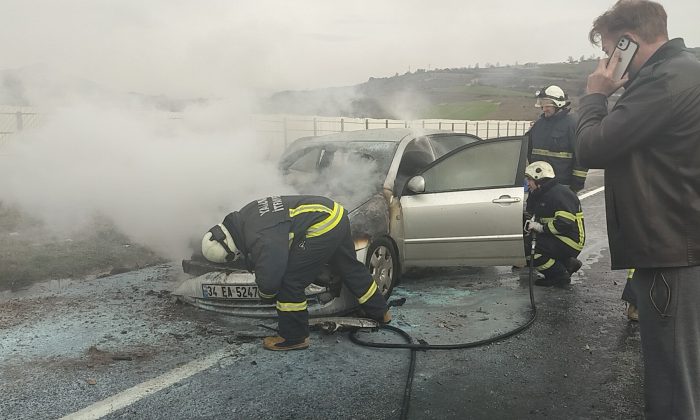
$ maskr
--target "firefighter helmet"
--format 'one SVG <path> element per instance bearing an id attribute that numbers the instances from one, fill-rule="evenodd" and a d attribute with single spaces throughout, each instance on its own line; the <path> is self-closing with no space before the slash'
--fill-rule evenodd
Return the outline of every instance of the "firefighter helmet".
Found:
<path id="1" fill-rule="evenodd" d="M 209 261 L 217 263 L 224 263 L 237 260 L 241 254 L 236 246 L 232 236 L 226 227 L 222 224 L 218 224 L 210 229 L 204 236 L 202 240 L 202 255 Z"/>
<path id="2" fill-rule="evenodd" d="M 544 105 L 551 103 L 557 108 L 563 108 L 571 104 L 569 100 L 568 95 L 558 86 L 554 85 L 550 85 L 539 90 L 535 92 L 536 100 L 536 107 L 540 108 Z"/>
<path id="3" fill-rule="evenodd" d="M 555 174 L 553 168 L 549 163 L 542 161 L 537 161 L 528 165 L 525 170 L 525 175 L 530 178 L 536 181 L 545 178 L 555 178 Z"/>

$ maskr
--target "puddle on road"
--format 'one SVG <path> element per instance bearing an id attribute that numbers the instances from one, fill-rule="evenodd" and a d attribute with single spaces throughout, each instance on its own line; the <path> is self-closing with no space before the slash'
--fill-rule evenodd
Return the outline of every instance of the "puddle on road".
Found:
<path id="1" fill-rule="evenodd" d="M 433 290 L 428 291 L 430 292 L 420 291 L 415 291 L 398 287 L 397 286 L 392 294 L 391 299 L 397 298 L 416 299 L 427 305 L 445 305 L 452 304 L 452 300 L 470 296 L 474 293 L 469 290 L 463 290 L 452 288 L 448 288 Z"/>
<path id="2" fill-rule="evenodd" d="M 391 309 L 395 320 L 394 325 L 408 332 L 416 339 L 422 339 L 434 344 L 449 344 L 470 342 L 492 337 L 510 330 L 523 324 L 529 319 L 531 313 L 527 276 L 521 277 L 521 270 L 514 271 L 509 267 L 490 267 L 482 269 L 474 268 L 442 269 L 437 272 L 424 271 L 408 277 L 393 290 L 392 299 L 406 298 L 405 305 Z"/>
<path id="3" fill-rule="evenodd" d="M 167 287 L 170 281 L 168 275 L 172 268 L 168 265 L 161 265 L 102 278 L 53 280 L 36 284 L 26 289 L 13 292 L 3 292 L 0 296 L 0 302 L 7 310 L 0 319 L 0 327 L 4 323 L 6 327 L 0 335 L 0 360 L 6 360 L 11 357 L 75 357 L 81 355 L 90 344 L 108 347 L 136 344 L 156 345 L 167 332 L 168 326 L 160 323 L 158 317 L 150 311 L 160 299 L 156 291 Z"/>

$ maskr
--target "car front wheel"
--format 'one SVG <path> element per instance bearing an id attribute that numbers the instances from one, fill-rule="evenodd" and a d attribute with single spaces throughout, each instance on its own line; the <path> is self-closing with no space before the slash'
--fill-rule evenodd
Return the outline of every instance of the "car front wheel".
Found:
<path id="1" fill-rule="evenodd" d="M 392 242 L 385 238 L 379 238 L 370 245 L 366 264 L 370 272 L 373 279 L 376 283 L 382 294 L 385 298 L 389 297 L 398 279 L 399 273 L 398 259 Z"/>

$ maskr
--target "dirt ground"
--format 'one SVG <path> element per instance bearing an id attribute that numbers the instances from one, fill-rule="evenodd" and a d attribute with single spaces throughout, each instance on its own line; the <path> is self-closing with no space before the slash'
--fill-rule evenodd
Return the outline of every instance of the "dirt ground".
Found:
<path id="1" fill-rule="evenodd" d="M 37 282 L 53 279 L 111 275 L 126 272 L 164 262 L 163 258 L 148 249 L 133 243 L 125 236 L 116 230 L 108 220 L 97 217 L 85 228 L 73 232 L 60 234 L 52 231 L 41 221 L 22 213 L 17 209 L 0 202 L 0 290 L 18 290 L 26 288 Z"/>

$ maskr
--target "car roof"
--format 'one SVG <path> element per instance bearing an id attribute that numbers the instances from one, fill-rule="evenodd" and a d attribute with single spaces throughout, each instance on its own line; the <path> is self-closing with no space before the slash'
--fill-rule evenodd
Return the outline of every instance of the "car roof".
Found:
<path id="1" fill-rule="evenodd" d="M 439 133 L 451 133 L 447 131 L 431 130 L 427 130 L 420 128 L 382 128 L 375 129 L 348 131 L 313 137 L 305 137 L 295 140 L 294 143 L 298 143 L 333 142 L 364 141 L 376 141 L 393 142 L 398 143 L 407 136 L 417 136 L 434 134 Z"/>

